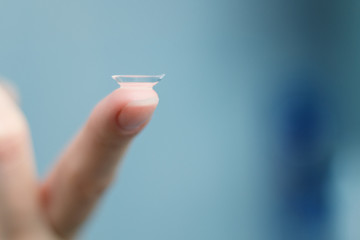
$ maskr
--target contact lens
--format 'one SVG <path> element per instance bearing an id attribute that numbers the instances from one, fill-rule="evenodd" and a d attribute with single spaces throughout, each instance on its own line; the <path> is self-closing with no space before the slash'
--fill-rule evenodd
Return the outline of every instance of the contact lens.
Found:
<path id="1" fill-rule="evenodd" d="M 119 84 L 121 88 L 151 88 L 156 85 L 159 81 L 165 77 L 165 73 L 160 75 L 113 75 L 112 78 Z"/>

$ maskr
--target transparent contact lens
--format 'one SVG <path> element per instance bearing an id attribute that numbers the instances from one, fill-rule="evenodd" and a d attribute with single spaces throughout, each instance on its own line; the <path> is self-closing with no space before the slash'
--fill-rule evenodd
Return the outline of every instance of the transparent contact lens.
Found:
<path id="1" fill-rule="evenodd" d="M 115 75 L 111 77 L 116 81 L 117 81 L 121 88 L 151 88 L 156 85 L 159 81 L 165 77 L 165 73 L 160 75 Z"/>

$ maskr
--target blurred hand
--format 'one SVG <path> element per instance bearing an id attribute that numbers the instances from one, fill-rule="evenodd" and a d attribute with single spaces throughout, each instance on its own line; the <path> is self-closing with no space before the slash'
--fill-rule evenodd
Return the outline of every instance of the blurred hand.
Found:
<path id="1" fill-rule="evenodd" d="M 111 182 L 116 171 L 117 166 L 134 136 L 139 133 L 150 119 L 158 103 L 158 97 L 155 91 L 151 89 L 117 89 L 98 104 L 93 111 L 85 125 L 62 155 L 48 177 L 43 182 L 39 182 L 36 176 L 29 130 L 25 119 L 14 100 L 11 93 L 0 85 L 0 240 L 50 240 L 71 239 L 94 207 L 97 201 Z"/>

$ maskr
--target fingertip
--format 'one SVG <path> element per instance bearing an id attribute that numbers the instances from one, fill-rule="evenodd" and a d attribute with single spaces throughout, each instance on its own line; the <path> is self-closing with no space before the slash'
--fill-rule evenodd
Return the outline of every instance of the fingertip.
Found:
<path id="1" fill-rule="evenodd" d="M 125 106 L 119 114 L 118 119 L 119 128 L 120 128 L 123 134 L 135 134 L 141 130 L 150 120 L 157 106 L 158 102 L 158 98 L 153 97 L 148 99 L 132 101 Z"/>
<path id="2" fill-rule="evenodd" d="M 145 89 L 139 88 L 119 88 L 114 91 L 108 96 L 112 104 L 116 105 L 114 106 L 121 104 L 119 105 L 127 104 L 134 101 L 145 101 L 149 99 L 157 99 L 159 102 L 159 98 L 157 92 L 150 88 L 143 88 Z"/>
<path id="3" fill-rule="evenodd" d="M 119 88 L 111 93 L 96 106 L 88 121 L 89 130 L 99 136 L 105 141 L 116 141 L 124 137 L 127 138 L 136 135 L 146 124 L 150 120 L 152 115 L 155 110 L 159 100 L 158 94 L 152 88 L 144 89 L 127 89 Z"/>

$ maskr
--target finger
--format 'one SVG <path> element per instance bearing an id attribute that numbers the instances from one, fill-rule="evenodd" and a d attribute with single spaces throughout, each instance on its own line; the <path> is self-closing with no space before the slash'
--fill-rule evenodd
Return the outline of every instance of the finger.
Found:
<path id="1" fill-rule="evenodd" d="M 47 180 L 43 188 L 43 198 L 46 211 L 55 229 L 61 236 L 66 237 L 71 236 L 87 216 L 102 193 L 110 183 L 120 159 L 124 154 L 131 140 L 148 122 L 158 103 L 158 97 L 155 91 L 151 89 L 124 89 L 120 88 L 101 101 L 95 108 L 84 128 L 80 132 L 73 142 L 61 158 L 58 164 Z"/>
<path id="2" fill-rule="evenodd" d="M 38 219 L 39 215 L 38 212 L 36 191 L 37 187 L 33 162 L 33 158 L 28 128 L 24 117 L 19 109 L 12 99 L 10 94 L 0 84 L 0 223 L 2 234 L 6 236 L 5 239 L 32 231 L 36 228 L 34 224 L 39 223 Z"/>

